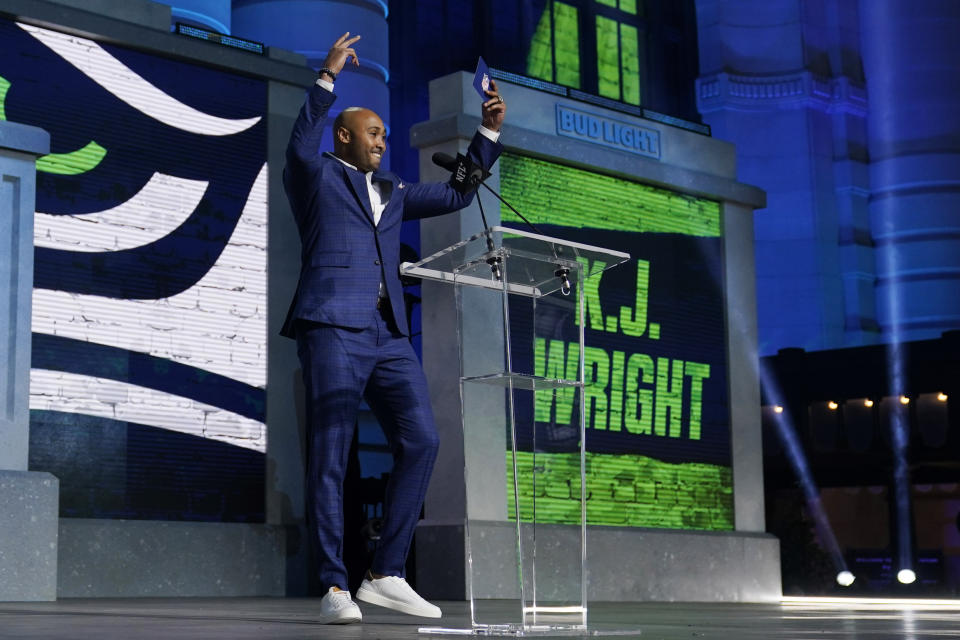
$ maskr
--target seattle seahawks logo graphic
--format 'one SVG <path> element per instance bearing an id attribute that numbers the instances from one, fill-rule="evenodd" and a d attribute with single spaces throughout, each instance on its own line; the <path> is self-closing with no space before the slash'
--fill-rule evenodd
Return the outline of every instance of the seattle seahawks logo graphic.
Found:
<path id="1" fill-rule="evenodd" d="M 259 452 L 265 451 L 264 390 L 266 379 L 266 244 L 265 83 L 29 25 L 0 20 L 0 118 L 40 127 L 50 132 L 52 153 L 38 160 L 31 409 L 139 424 L 212 440 Z"/>

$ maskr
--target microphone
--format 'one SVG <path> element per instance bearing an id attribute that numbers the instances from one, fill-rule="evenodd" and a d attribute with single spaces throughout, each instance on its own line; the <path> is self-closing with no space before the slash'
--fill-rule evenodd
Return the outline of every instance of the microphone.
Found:
<path id="1" fill-rule="evenodd" d="M 481 185 L 485 188 L 522 220 L 529 228 L 539 235 L 546 235 L 532 223 L 511 204 L 484 182 L 481 180 Z M 569 269 L 559 264 L 553 275 L 561 281 L 561 293 L 565 296 L 569 296 L 572 290 L 572 285 L 569 276 Z M 552 249 L 554 257 L 560 260 L 563 253 L 562 247 L 553 245 Z"/>
<path id="2" fill-rule="evenodd" d="M 442 152 L 435 152 L 432 157 L 432 161 L 437 165 L 451 172 L 451 183 L 458 192 L 462 194 L 475 190 L 489 174 L 481 167 L 468 158 L 458 153 L 456 158 Z M 479 206 L 486 239 L 487 251 L 492 253 L 496 250 L 490 232 L 481 202 L 478 196 L 477 201 Z M 498 281 L 502 280 L 501 256 L 492 256 L 486 260 L 490 266 L 493 277 Z"/>
<path id="3" fill-rule="evenodd" d="M 433 164 L 452 172 L 456 170 L 457 166 L 457 159 L 447 153 L 441 152 L 437 152 L 432 155 Z"/>
<path id="4" fill-rule="evenodd" d="M 569 269 L 558 265 L 560 267 L 554 272 L 554 276 L 560 279 L 561 285 L 561 293 L 565 296 L 570 295 L 572 286 L 569 277 Z"/>
<path id="5" fill-rule="evenodd" d="M 451 182 L 458 192 L 465 193 L 482 185 L 513 212 L 537 234 L 543 235 L 541 231 L 498 193 L 491 188 L 483 181 L 491 174 L 480 166 L 475 164 L 471 159 L 458 153 L 456 158 L 443 152 L 436 152 L 431 156 L 434 164 L 452 172 Z M 558 268 L 554 274 L 561 282 L 561 291 L 564 296 L 569 295 L 572 287 L 569 278 L 569 269 L 557 264 Z M 488 262 L 496 280 L 501 280 L 500 257 L 491 257 Z M 478 201 L 487 238 L 488 250 L 492 252 L 494 247 L 480 200 L 478 195 Z M 563 250 L 559 247 L 555 247 L 554 254 L 556 258 L 560 258 Z"/>
<path id="6" fill-rule="evenodd" d="M 489 174 L 480 166 L 473 163 L 471 159 L 459 153 L 456 158 L 442 152 L 435 152 L 432 157 L 433 163 L 453 173 L 450 182 L 458 192 L 462 194 L 474 190 Z"/>

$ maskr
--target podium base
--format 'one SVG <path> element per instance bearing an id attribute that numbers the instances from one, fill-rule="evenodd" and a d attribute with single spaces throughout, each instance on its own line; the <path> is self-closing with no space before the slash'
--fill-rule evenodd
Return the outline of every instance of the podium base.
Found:
<path id="1" fill-rule="evenodd" d="M 420 627 L 417 632 L 426 635 L 450 635 L 504 637 L 588 637 L 611 636 L 640 636 L 643 632 L 639 629 L 605 629 L 576 625 L 523 625 L 515 624 L 479 624 L 469 628 Z"/>

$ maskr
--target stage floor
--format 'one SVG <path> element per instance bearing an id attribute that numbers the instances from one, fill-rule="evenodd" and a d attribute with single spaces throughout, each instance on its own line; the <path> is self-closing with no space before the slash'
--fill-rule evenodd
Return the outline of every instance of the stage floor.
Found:
<path id="1" fill-rule="evenodd" d="M 64 600 L 54 603 L 0 603 L 0 638 L 63 640 L 150 640 L 154 639 L 209 640 L 344 638 L 349 639 L 406 639 L 436 637 L 418 634 L 418 626 L 438 624 L 363 604 L 364 624 L 344 626 L 323 626 L 315 623 L 318 600 L 267 598 L 221 599 L 198 598 L 194 599 L 128 599 Z M 595 603 L 590 606 L 591 627 L 601 630 L 636 629 L 641 633 L 629 636 L 653 640 L 753 640 L 781 638 L 793 640 L 867 639 L 874 640 L 960 637 L 960 607 L 913 606 L 863 606 L 703 604 L 673 603 Z M 441 624 L 452 627 L 467 626 L 468 610 L 465 602 L 439 603 L 445 612 Z M 507 617 L 516 605 L 512 603 L 499 603 Z"/>

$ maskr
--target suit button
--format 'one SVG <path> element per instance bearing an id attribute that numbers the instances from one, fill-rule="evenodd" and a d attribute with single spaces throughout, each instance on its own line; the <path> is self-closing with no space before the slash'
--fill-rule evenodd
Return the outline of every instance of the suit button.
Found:
<path id="1" fill-rule="evenodd" d="M 375 260 L 375 265 L 380 265 L 380 260 Z"/>

